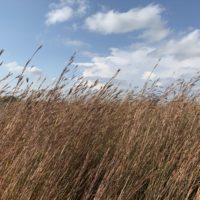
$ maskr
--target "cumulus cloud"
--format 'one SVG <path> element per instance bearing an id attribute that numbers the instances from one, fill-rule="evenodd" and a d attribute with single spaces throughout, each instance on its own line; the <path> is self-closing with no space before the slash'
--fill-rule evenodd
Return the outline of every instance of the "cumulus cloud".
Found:
<path id="1" fill-rule="evenodd" d="M 134 80 L 135 77 L 139 72 L 141 70 L 149 67 L 150 70 L 153 65 L 154 65 L 156 61 L 155 62 L 156 59 L 151 57 L 150 54 L 152 52 L 156 49 L 153 48 L 144 46 L 139 47 L 141 48 L 133 49 L 135 48 L 122 49 L 114 48 L 110 49 L 110 55 L 103 57 L 105 56 L 98 56 L 91 58 L 91 62 L 89 63 L 78 63 L 79 65 L 84 67 L 83 76 L 88 77 L 95 77 L 108 78 L 114 75 L 115 73 L 119 68 L 122 69 L 120 73 L 118 78 L 122 80 L 130 80 L 128 81 Z"/>
<path id="2" fill-rule="evenodd" d="M 172 55 L 180 59 L 184 59 L 194 57 L 199 57 L 200 55 L 200 30 L 194 30 L 188 34 L 178 39 L 172 39 L 167 42 L 163 47 L 161 47 L 157 53 L 163 55 L 167 54 L 168 55 Z"/>
<path id="3" fill-rule="evenodd" d="M 67 21 L 73 17 L 78 16 L 76 15 L 81 16 L 85 14 L 88 8 L 88 1 L 86 0 L 72 0 L 74 1 L 68 0 L 60 0 L 58 4 L 51 4 L 51 8 L 52 7 L 48 13 L 46 15 L 46 22 L 45 20 L 46 25 L 51 25 Z"/>
<path id="4" fill-rule="evenodd" d="M 99 12 L 87 18 L 85 22 L 86 27 L 91 31 L 98 32 L 102 34 L 125 33 L 134 31 L 143 30 L 144 32 L 142 36 L 142 38 L 155 41 L 158 40 L 165 38 L 169 33 L 169 31 L 166 27 L 166 22 L 162 19 L 161 15 L 163 11 L 162 7 L 158 5 L 151 4 L 144 7 L 134 8 L 126 12 L 120 12 L 112 10 L 105 12 Z"/>
<path id="5" fill-rule="evenodd" d="M 145 30 L 139 38 L 144 39 L 148 41 L 153 42 L 159 41 L 165 38 L 169 35 L 171 31 L 163 26 L 160 26 L 160 27 L 148 29 L 149 30 Z"/>
<path id="6" fill-rule="evenodd" d="M 160 58 L 162 59 L 155 71 L 151 75 L 150 79 L 153 80 L 159 78 L 165 80 L 171 78 L 177 78 L 182 75 L 191 75 L 200 70 L 200 30 L 194 30 L 184 35 L 178 40 L 172 39 L 168 42 L 164 42 L 156 46 L 148 43 L 131 45 L 128 47 L 123 49 L 115 48 L 111 48 L 109 55 L 105 56 L 95 56 L 91 58 L 90 62 L 84 63 L 77 63 L 83 67 L 83 76 L 90 78 L 96 77 L 105 78 L 111 77 L 116 72 L 118 68 L 121 68 L 121 71 L 117 79 L 131 83 L 138 84 L 142 80 L 146 80 L 150 74 L 153 68 Z"/>
<path id="7" fill-rule="evenodd" d="M 65 6 L 67 7 L 64 7 L 56 9 L 51 10 L 48 14 L 47 12 L 46 19 L 46 25 L 50 25 L 62 22 L 64 22 L 70 19 L 73 15 L 73 9 L 69 7 Z"/>
<path id="8" fill-rule="evenodd" d="M 24 67 L 20 65 L 16 62 L 9 62 L 11 63 L 7 63 L 2 66 L 7 70 L 12 73 L 17 73 L 15 74 L 21 73 Z M 32 66 L 34 67 L 27 67 L 25 73 L 26 75 L 30 75 L 41 76 L 42 74 L 41 68 L 40 70 L 38 67 Z"/>

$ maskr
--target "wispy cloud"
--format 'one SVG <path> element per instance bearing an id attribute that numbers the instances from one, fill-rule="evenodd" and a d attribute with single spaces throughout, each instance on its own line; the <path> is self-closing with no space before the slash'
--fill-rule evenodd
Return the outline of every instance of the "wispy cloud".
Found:
<path id="1" fill-rule="evenodd" d="M 84 56 L 90 58 L 99 56 L 99 54 L 94 52 L 88 51 L 83 51 L 82 54 Z"/>
<path id="2" fill-rule="evenodd" d="M 177 38 L 173 38 L 171 39 L 157 51 L 157 53 L 164 57 L 165 54 L 172 55 L 173 55 L 180 59 L 192 58 L 200 56 L 200 30 L 197 29 L 197 30 L 192 31 L 187 34 L 182 36 L 182 37 Z"/>
<path id="3" fill-rule="evenodd" d="M 58 4 L 51 4 L 51 8 L 47 14 L 46 15 L 45 25 L 53 25 L 59 23 L 65 22 L 72 18 L 72 17 L 81 16 L 85 14 L 87 10 L 88 6 L 88 0 L 72 0 L 74 1 L 68 0 L 60 0 Z"/>
<path id="4" fill-rule="evenodd" d="M 147 79 L 156 63 L 157 63 L 159 58 L 163 58 L 162 59 L 156 71 L 152 74 L 150 79 L 160 78 L 164 80 L 172 77 L 177 78 L 182 75 L 189 75 L 200 70 L 200 30 L 195 30 L 187 33 L 177 40 L 173 38 L 167 42 L 163 42 L 155 47 L 155 45 L 147 43 L 131 45 L 125 48 L 111 48 L 109 55 L 105 56 L 95 56 L 91 58 L 90 62 L 84 63 L 80 63 L 78 64 L 84 68 L 83 75 L 90 78 L 96 77 L 105 78 L 111 77 L 117 70 L 119 68 L 121 68 L 121 71 L 118 77 L 121 80 L 125 80 L 129 83 L 134 83 L 136 84 L 140 82 Z"/>
<path id="5" fill-rule="evenodd" d="M 166 28 L 166 22 L 162 19 L 161 15 L 163 11 L 162 7 L 158 5 L 151 4 L 144 7 L 142 7 L 134 8 L 126 12 L 120 12 L 112 10 L 105 12 L 99 12 L 91 16 L 86 19 L 85 24 L 88 30 L 101 33 L 102 34 L 111 34 L 115 33 L 115 34 L 131 32 L 141 30 L 145 31 L 143 32 L 142 38 L 155 41 L 156 40 L 160 40 L 166 37 L 169 33 L 170 32 L 168 28 Z"/>
<path id="6" fill-rule="evenodd" d="M 6 70 L 12 73 L 16 74 L 21 73 L 24 67 L 20 65 L 16 62 L 15 61 L 13 62 L 5 63 L 3 66 Z M 42 70 L 37 67 L 33 66 L 34 67 L 27 67 L 25 73 L 26 75 L 30 75 L 41 76 L 42 74 Z"/>
<path id="7" fill-rule="evenodd" d="M 149 80 L 147 79 L 152 80 L 153 80 L 157 78 L 157 75 L 154 73 L 150 71 L 145 71 L 142 76 L 143 81 L 144 80 Z"/>
<path id="8" fill-rule="evenodd" d="M 89 44 L 80 40 L 68 39 L 67 38 L 64 42 L 64 44 L 68 46 L 79 47 L 84 47 L 89 46 Z"/>
<path id="9" fill-rule="evenodd" d="M 73 9 L 69 7 L 66 6 L 64 7 L 51 10 L 48 14 L 47 12 L 46 19 L 46 25 L 52 25 L 58 23 L 64 22 L 70 19 L 73 15 Z"/>
<path id="10" fill-rule="evenodd" d="M 102 37 L 106 35 L 108 38 L 114 36 L 111 34 L 116 34 L 135 33 L 136 38 L 134 43 L 128 46 L 114 48 L 116 47 L 109 48 L 109 53 L 105 55 L 98 54 L 98 50 L 93 52 L 83 51 L 81 54 L 88 58 L 88 62 L 76 63 L 83 67 L 83 76 L 87 77 L 92 80 L 97 77 L 101 79 L 107 79 L 114 75 L 120 67 L 121 71 L 118 77 L 119 80 L 137 84 L 137 83 L 148 79 L 150 74 L 151 74 L 150 80 L 154 80 L 158 78 L 164 79 L 168 79 L 172 77 L 176 78 L 183 74 L 187 75 L 199 70 L 200 66 L 200 30 L 198 29 L 182 34 L 178 32 L 172 31 L 165 19 L 163 15 L 165 10 L 163 7 L 157 4 L 150 4 L 143 7 L 138 7 L 122 12 L 114 10 L 106 10 L 95 13 L 83 20 L 85 27 L 88 31 L 99 33 Z M 55 9 L 62 9 L 67 7 L 73 10 L 71 16 L 81 16 L 85 14 L 88 8 L 88 1 L 84 0 L 60 0 L 59 4 L 54 5 L 51 11 Z M 65 45 L 69 45 L 75 47 L 87 47 L 86 43 L 78 39 L 71 39 L 69 38 L 64 41 Z M 155 72 L 151 73 L 151 71 L 160 58 L 163 58 Z M 74 29 L 77 29 L 77 22 L 74 22 Z M 67 17 L 63 21 L 70 20 Z"/>

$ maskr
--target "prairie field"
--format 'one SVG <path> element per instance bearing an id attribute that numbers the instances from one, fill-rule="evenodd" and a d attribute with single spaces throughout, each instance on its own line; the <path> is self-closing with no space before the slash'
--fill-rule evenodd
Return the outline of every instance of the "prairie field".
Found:
<path id="1" fill-rule="evenodd" d="M 11 89 L 7 88 L 6 80 L 9 76 L 5 77 L 1 81 L 5 86 L 1 88 L 0 113 L 0 200 L 6 200 L 128 200 L 200 200 L 200 129 L 199 76 L 187 81 L 179 80 L 163 88 L 159 88 L 155 82 L 148 81 L 143 88 L 135 90 L 121 90 L 113 84 L 115 76 L 99 89 L 97 81 L 90 85 L 81 77 L 71 80 L 73 84 L 66 83 L 69 64 L 63 71 L 55 84 L 45 89 L 39 86 L 37 90 L 31 87 L 31 83 L 26 83 L 26 87 L 22 86 L 25 82 L 22 71 L 15 86 Z"/>

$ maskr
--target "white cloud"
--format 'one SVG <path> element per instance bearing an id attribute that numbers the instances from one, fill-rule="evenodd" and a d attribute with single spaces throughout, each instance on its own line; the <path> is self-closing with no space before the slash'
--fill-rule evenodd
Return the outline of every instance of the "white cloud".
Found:
<path id="1" fill-rule="evenodd" d="M 64 42 L 65 45 L 77 47 L 88 46 L 88 44 L 82 41 L 78 40 L 66 39 Z"/>
<path id="2" fill-rule="evenodd" d="M 42 72 L 39 68 L 35 67 L 30 68 L 32 67 L 29 68 L 28 66 L 28 70 L 27 68 L 29 74 L 31 74 L 39 76 L 43 73 Z"/>
<path id="3" fill-rule="evenodd" d="M 81 15 L 87 14 L 86 13 L 89 6 L 88 5 L 88 1 L 84 0 L 79 0 L 78 3 L 78 7 L 77 12 Z"/>
<path id="4" fill-rule="evenodd" d="M 87 57 L 90 58 L 99 56 L 99 54 L 89 51 L 86 51 L 82 52 L 82 55 Z"/>
<path id="5" fill-rule="evenodd" d="M 7 70 L 12 73 L 21 73 L 24 68 L 24 67 L 20 65 L 16 62 L 9 62 L 11 63 L 7 63 L 2 66 Z M 33 75 L 40 76 L 42 75 L 42 71 L 38 68 L 34 66 L 35 67 L 27 67 L 25 71 L 25 74 L 28 75 Z"/>
<path id="6" fill-rule="evenodd" d="M 150 71 L 145 71 L 142 76 L 143 81 L 144 80 L 149 80 L 147 79 L 152 80 L 153 80 L 157 78 L 157 75 L 154 73 Z"/>
<path id="7" fill-rule="evenodd" d="M 162 26 L 156 28 L 154 28 L 144 31 L 142 35 L 139 37 L 141 38 L 151 42 L 155 42 L 161 40 L 165 38 L 169 35 L 171 31 L 168 29 Z"/>
<path id="8" fill-rule="evenodd" d="M 67 5 L 71 7 L 75 10 L 76 10 L 76 13 L 80 15 L 84 15 L 86 12 L 89 6 L 88 1 L 89 0 L 60 0 L 60 5 L 62 6 Z"/>
<path id="9" fill-rule="evenodd" d="M 87 83 L 88 87 L 94 86 L 92 88 L 92 89 L 97 90 L 101 89 L 104 85 L 105 87 L 105 84 L 100 82 L 97 82 L 96 84 L 95 80 L 88 80 Z"/>
<path id="10" fill-rule="evenodd" d="M 46 19 L 46 25 L 50 25 L 62 22 L 64 22 L 70 19 L 73 15 L 73 9 L 69 7 L 65 6 L 67 7 L 64 7 L 56 9 L 51 10 L 48 14 L 47 12 Z"/>
<path id="11" fill-rule="evenodd" d="M 180 59 L 191 58 L 200 56 L 200 30 L 195 30 L 193 31 L 179 39 L 172 39 L 167 42 L 157 53 L 163 55 L 168 54 L 166 55 L 171 55 L 175 56 Z"/>
<path id="12" fill-rule="evenodd" d="M 152 57 L 148 55 L 150 53 L 156 49 L 149 47 L 141 47 L 137 49 L 135 49 L 129 48 L 124 50 L 115 48 L 110 49 L 110 55 L 104 57 L 102 56 L 98 56 L 91 58 L 91 62 L 89 63 L 78 63 L 79 65 L 84 67 L 84 70 L 83 75 L 86 77 L 94 77 L 109 78 L 114 75 L 116 71 L 117 71 L 120 67 L 121 71 L 118 78 L 122 80 L 130 80 L 128 81 L 134 80 L 135 76 L 139 73 L 140 69 L 148 68 L 151 69 L 155 63 L 155 58 L 152 59 Z"/>
<path id="13" fill-rule="evenodd" d="M 187 76 L 194 75 L 198 71 L 200 71 L 200 30 L 194 30 L 184 35 L 178 40 L 172 39 L 168 42 L 161 43 L 155 47 L 153 44 L 139 44 L 131 45 L 124 49 L 115 48 L 111 48 L 109 55 L 105 56 L 95 56 L 91 58 L 90 62 L 86 63 L 79 63 L 79 65 L 83 67 L 83 74 L 85 77 L 92 78 L 96 77 L 105 78 L 109 78 L 114 75 L 118 68 L 122 70 L 117 78 L 124 81 L 128 83 L 132 83 L 135 85 L 141 83 L 142 80 L 146 80 L 153 68 L 160 58 L 162 59 L 158 66 L 152 74 L 150 78 L 152 80 L 159 78 L 162 80 L 166 80 L 170 78 L 177 78 L 183 75 Z"/>
<path id="14" fill-rule="evenodd" d="M 119 12 L 112 10 L 111 10 L 107 12 L 99 12 L 87 18 L 85 22 L 87 28 L 91 31 L 98 32 L 102 34 L 123 33 L 124 33 L 141 30 L 145 31 L 142 37 L 146 39 L 156 41 L 164 38 L 169 34 L 169 30 L 165 27 L 166 23 L 166 22 L 162 20 L 161 13 L 162 15 L 163 9 L 158 5 L 151 4 L 144 7 L 134 8 L 126 12 Z"/>
<path id="15" fill-rule="evenodd" d="M 46 15 L 46 22 L 45 20 L 46 25 L 51 25 L 67 21 L 73 17 L 77 16 L 81 16 L 85 14 L 88 8 L 88 0 L 60 0 L 58 4 L 50 4 L 52 8 L 51 9 Z"/>

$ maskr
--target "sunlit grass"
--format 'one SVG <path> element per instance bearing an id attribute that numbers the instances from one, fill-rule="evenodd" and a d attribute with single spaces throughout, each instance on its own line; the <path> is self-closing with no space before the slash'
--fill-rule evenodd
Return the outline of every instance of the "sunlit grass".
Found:
<path id="1" fill-rule="evenodd" d="M 146 83 L 143 89 L 136 91 L 121 91 L 113 86 L 112 82 L 115 76 L 101 89 L 94 89 L 98 82 L 88 86 L 87 82 L 81 77 L 69 77 L 67 74 L 73 62 L 73 56 L 69 63 L 58 78 L 56 82 L 45 89 L 41 86 L 36 90 L 31 88 L 31 83 L 26 83 L 23 73 L 18 78 L 17 85 L 9 89 L 0 91 L 2 95 L 0 102 L 0 200 L 32 200 L 41 199 L 45 200 L 58 199 L 86 200 L 93 199 L 132 200 L 143 199 L 152 200 L 175 199 L 179 200 L 192 199 L 196 200 L 200 199 L 200 111 L 198 86 L 199 76 L 194 78 L 187 82 L 180 80 L 163 89 L 158 88 L 155 83 Z M 7 76 L 3 81 L 6 89 Z M 24 89 L 20 90 L 23 84 Z M 12 96 L 4 95 L 8 93 Z"/>

